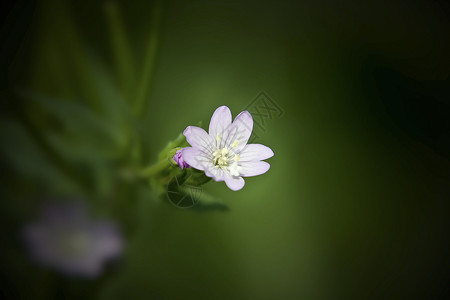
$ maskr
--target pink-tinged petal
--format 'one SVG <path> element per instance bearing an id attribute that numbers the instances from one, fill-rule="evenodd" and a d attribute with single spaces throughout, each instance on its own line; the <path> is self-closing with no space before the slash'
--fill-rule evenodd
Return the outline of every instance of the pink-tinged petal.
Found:
<path id="1" fill-rule="evenodd" d="M 181 150 L 182 156 L 185 162 L 195 169 L 204 170 L 210 166 L 208 165 L 212 165 L 211 161 L 205 153 L 201 150 L 197 148 L 191 147 L 186 147 Z"/>
<path id="2" fill-rule="evenodd" d="M 249 162 L 245 162 L 239 163 L 240 169 L 239 171 L 240 175 L 244 177 L 248 177 L 260 175 L 266 173 L 270 168 L 270 164 L 266 162 L 262 161 L 253 161 Z"/>
<path id="3" fill-rule="evenodd" d="M 191 146 L 198 148 L 206 152 L 208 151 L 212 151 L 212 146 L 215 145 L 214 141 L 204 129 L 194 126 L 188 126 L 184 131 L 183 133 L 186 137 L 186 139 Z"/>
<path id="4" fill-rule="evenodd" d="M 209 132 L 210 136 L 214 139 L 217 139 L 219 133 L 219 140 L 221 140 L 223 136 L 223 133 L 231 126 L 232 118 L 231 112 L 229 108 L 226 106 L 222 106 L 218 108 L 217 108 L 213 114 L 209 126 Z"/>
<path id="5" fill-rule="evenodd" d="M 228 176 L 225 178 L 225 182 L 226 184 L 231 190 L 236 191 L 242 189 L 245 184 L 245 182 L 243 178 L 242 177 L 232 176 Z"/>
<path id="6" fill-rule="evenodd" d="M 260 144 L 247 144 L 240 154 L 240 160 L 241 162 L 254 161 L 258 161 L 267 159 L 273 156 L 274 154 L 272 150 L 268 147 Z"/>
<path id="7" fill-rule="evenodd" d="M 247 111 L 243 111 L 235 118 L 231 130 L 227 139 L 226 145 L 230 146 L 237 152 L 241 151 L 247 143 L 251 135 L 253 127 L 253 120 L 251 114 Z"/>

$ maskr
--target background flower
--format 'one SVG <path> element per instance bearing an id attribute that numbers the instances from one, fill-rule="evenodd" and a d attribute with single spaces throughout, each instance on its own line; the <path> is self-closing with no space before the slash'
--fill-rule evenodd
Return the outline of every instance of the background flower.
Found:
<path id="1" fill-rule="evenodd" d="M 120 233 L 117 227 L 113 222 L 94 220 L 87 214 L 86 208 L 79 203 L 72 203 L 70 204 L 55 204 L 46 206 L 43 210 L 40 218 L 35 221 L 28 224 L 24 230 L 24 240 L 29 249 L 30 253 L 34 260 L 44 266 L 53 268 L 68 275 L 74 275 L 88 277 L 95 277 L 100 274 L 106 262 L 117 257 L 122 253 L 123 247 L 123 241 Z"/>

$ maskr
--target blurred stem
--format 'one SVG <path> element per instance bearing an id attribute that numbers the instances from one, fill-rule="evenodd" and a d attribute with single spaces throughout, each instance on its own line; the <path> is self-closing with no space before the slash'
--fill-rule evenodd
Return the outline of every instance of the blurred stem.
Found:
<path id="1" fill-rule="evenodd" d="M 165 169 L 169 168 L 171 166 L 169 161 L 167 160 L 169 159 L 164 159 L 149 167 L 144 169 L 139 172 L 139 175 L 143 177 L 152 177 L 154 176 Z"/>
<path id="2" fill-rule="evenodd" d="M 114 0 L 105 4 L 105 13 L 113 46 L 113 50 L 119 76 L 119 81 L 125 97 L 128 101 L 132 101 L 132 95 L 133 85 L 135 81 L 135 69 L 129 44 L 118 5 Z"/>
<path id="3" fill-rule="evenodd" d="M 65 57 L 72 69 L 70 70 L 66 70 L 66 72 L 75 71 L 77 80 L 79 80 L 80 88 L 80 93 L 86 101 L 90 108 L 97 112 L 102 112 L 102 108 L 99 91 L 92 77 L 91 67 L 88 61 L 88 53 L 85 47 L 84 47 L 82 39 L 71 17 L 67 1 L 56 1 L 49 3 L 48 7 L 52 12 L 56 19 L 56 20 L 51 19 L 49 26 L 56 26 L 54 38 L 59 46 L 62 53 L 66 53 Z"/>
<path id="4" fill-rule="evenodd" d="M 150 34 L 144 59 L 142 71 L 140 75 L 140 80 L 137 88 L 137 92 L 135 101 L 134 106 L 134 111 L 136 115 L 142 117 L 145 112 L 146 107 L 148 102 L 149 94 L 149 88 L 151 84 L 152 78 L 154 72 L 154 68 L 159 40 L 159 31 L 160 21 L 162 13 L 162 0 L 157 0 L 153 8 L 152 24 L 150 30 Z"/>

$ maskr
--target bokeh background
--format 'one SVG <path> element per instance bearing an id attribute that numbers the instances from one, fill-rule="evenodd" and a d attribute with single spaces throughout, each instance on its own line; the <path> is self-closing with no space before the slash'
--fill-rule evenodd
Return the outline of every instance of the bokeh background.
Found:
<path id="1" fill-rule="evenodd" d="M 450 40 L 449 5 L 444 1 L 322 1 L 139 1 L 42 1 L 17 1 L 4 5 L 1 38 L 1 158 L 0 295 L 6 299 L 442 299 L 449 295 L 449 198 Z M 133 178 L 132 172 L 155 164 L 159 152 L 187 126 L 201 121 L 205 129 L 214 110 L 221 105 L 229 106 L 234 116 L 249 106 L 261 90 L 265 92 L 281 113 L 264 119 L 264 129 L 256 128 L 257 141 L 274 149 L 275 156 L 268 160 L 272 168 L 264 175 L 247 179 L 245 188 L 235 193 L 221 183 L 208 182 L 203 191 L 217 198 L 222 205 L 204 209 L 180 209 L 170 204 L 148 181 Z M 126 250 L 96 278 L 71 277 L 34 263 L 20 236 L 21 227 L 38 217 L 42 204 L 81 198 L 95 216 L 115 221 L 122 230 Z"/>

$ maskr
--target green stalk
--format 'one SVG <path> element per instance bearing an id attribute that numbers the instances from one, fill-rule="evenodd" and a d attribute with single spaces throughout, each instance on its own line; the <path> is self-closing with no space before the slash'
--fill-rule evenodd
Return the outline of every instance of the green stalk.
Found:
<path id="1" fill-rule="evenodd" d="M 152 177 L 154 176 L 165 169 L 169 168 L 171 166 L 169 161 L 167 160 L 169 159 L 164 159 L 151 166 L 140 171 L 139 174 L 142 177 Z"/>
<path id="2" fill-rule="evenodd" d="M 130 47 L 129 40 L 128 42 L 125 29 L 117 2 L 111 1 L 106 4 L 105 14 L 107 19 L 111 41 L 120 84 L 123 91 L 125 99 L 132 102 L 132 93 L 135 80 L 135 68 Z"/>
<path id="3" fill-rule="evenodd" d="M 56 1 L 50 3 L 49 8 L 57 19 L 49 26 L 56 26 L 55 32 L 56 34 L 55 38 L 60 46 L 60 51 L 65 54 L 65 59 L 71 63 L 72 65 L 72 72 L 76 72 L 76 77 L 80 84 L 81 96 L 86 101 L 88 106 L 94 111 L 102 113 L 103 109 L 101 103 L 99 91 L 92 77 L 92 73 L 88 58 L 88 52 L 83 43 L 82 38 L 73 21 L 70 16 L 68 4 L 64 1 Z M 66 72 L 70 72 L 71 70 L 66 70 Z"/>
<path id="4" fill-rule="evenodd" d="M 141 73 L 135 101 L 134 106 L 134 111 L 136 115 L 142 117 L 145 112 L 146 107 L 148 103 L 149 94 L 149 90 L 154 72 L 154 68 L 159 40 L 159 30 L 160 22 L 162 11 L 162 2 L 159 0 L 155 2 L 153 10 L 152 25 L 150 30 L 150 34 L 147 46 L 147 50 L 144 59 L 142 73 Z"/>

